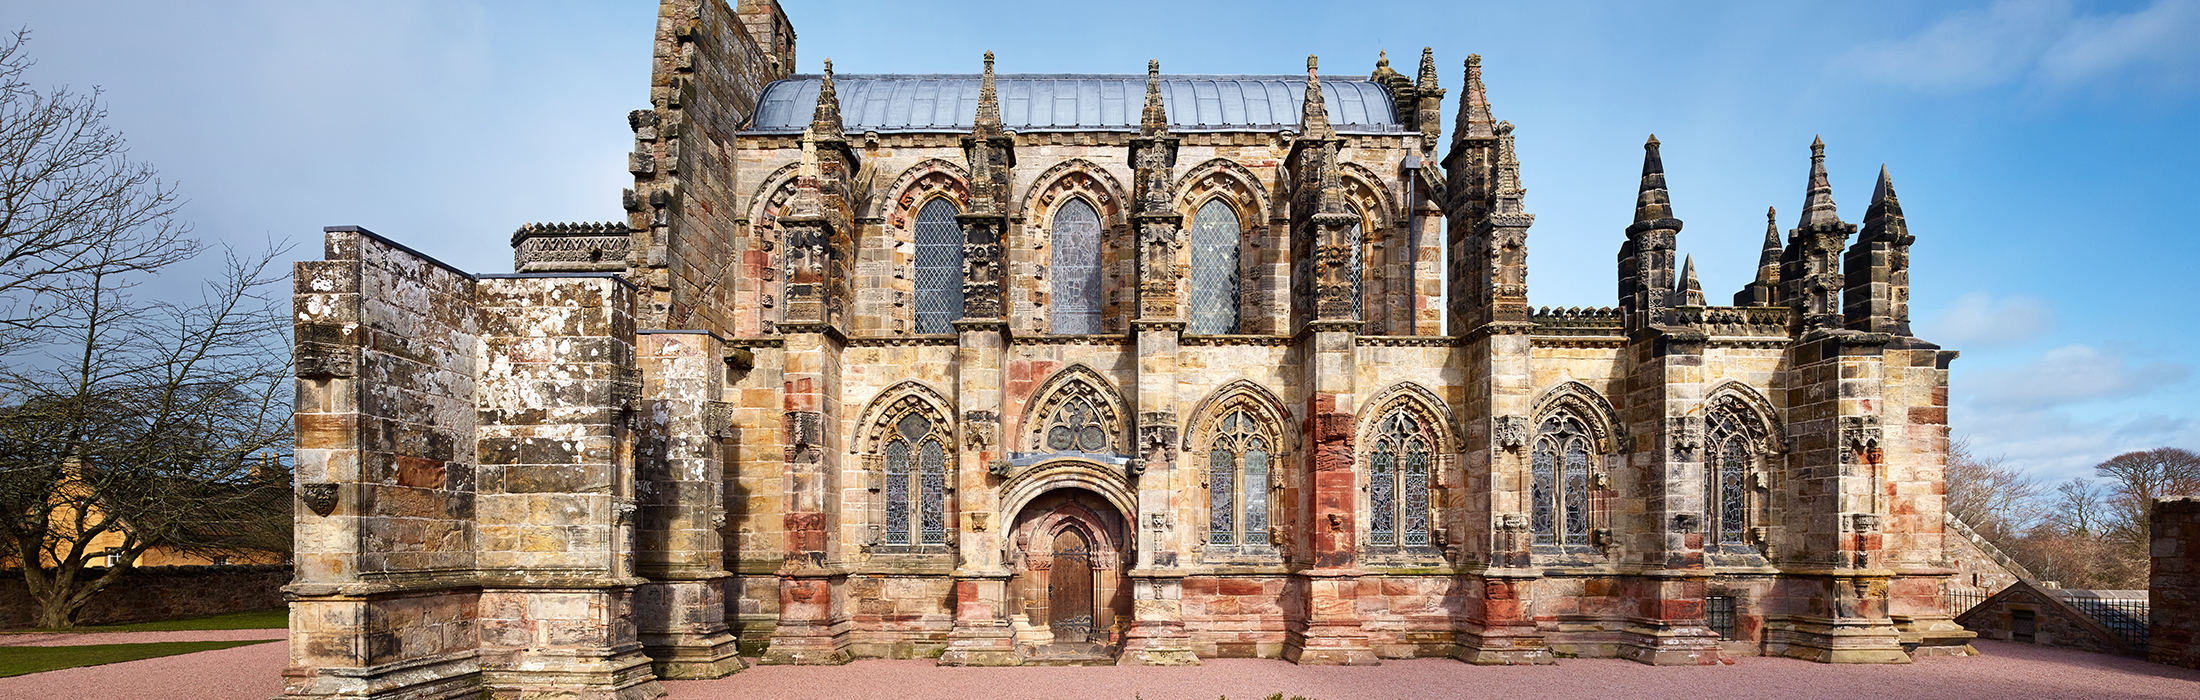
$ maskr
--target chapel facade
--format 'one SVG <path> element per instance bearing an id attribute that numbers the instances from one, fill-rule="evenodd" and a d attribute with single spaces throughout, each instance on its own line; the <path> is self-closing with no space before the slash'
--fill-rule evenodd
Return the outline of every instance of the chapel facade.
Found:
<path id="1" fill-rule="evenodd" d="M 1948 364 L 1956 354 L 1912 336 L 1907 315 L 1909 232 L 1885 172 L 1860 226 L 1842 220 L 1813 142 L 1800 217 L 1784 234 L 1770 212 L 1756 280 L 1717 306 L 1674 252 L 1679 232 L 1654 137 L 1647 142 L 1634 222 L 1614 224 L 1616 307 L 1545 309 L 1528 305 L 1529 214 L 1511 124 L 1496 119 L 1476 56 L 1467 57 L 1450 134 L 1438 118 L 1446 93 L 1429 50 L 1411 77 L 1380 60 L 1369 76 L 1303 75 L 998 75 L 989 53 L 978 75 L 794 74 L 794 30 L 773 0 L 663 0 L 649 109 L 636 111 L 625 222 L 523 226 L 514 236 L 516 274 L 467 274 L 355 226 L 328 229 L 325 260 L 298 264 L 298 541 L 289 697 L 441 697 L 469 692 L 650 698 L 657 678 L 712 677 L 738 670 L 740 650 L 774 664 L 936 656 L 941 664 L 1183 664 L 1241 655 L 1332 665 L 1440 655 L 1478 664 L 1542 664 L 1573 655 L 1714 666 L 1740 654 L 1879 664 L 1970 651 L 1940 594 L 1954 572 L 1943 549 Z"/>

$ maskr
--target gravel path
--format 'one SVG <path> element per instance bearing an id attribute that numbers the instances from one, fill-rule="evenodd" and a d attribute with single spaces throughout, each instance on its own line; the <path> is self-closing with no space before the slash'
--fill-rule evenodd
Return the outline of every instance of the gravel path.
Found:
<path id="1" fill-rule="evenodd" d="M 287 638 L 287 629 L 195 630 L 143 632 L 44 633 L 0 634 L 0 647 L 19 646 L 78 646 L 83 645 L 203 641 L 278 640 Z"/>
<path id="2" fill-rule="evenodd" d="M 2140 660 L 1982 640 L 1975 646 L 1986 655 L 1965 659 L 1930 659 L 1904 666 L 1834 666 L 1784 659 L 1744 657 L 1727 667 L 1651 667 L 1613 659 L 1576 659 L 1545 667 L 1476 667 L 1445 659 L 1392 660 L 1378 667 L 1302 667 L 1271 660 L 1221 659 L 1186 668 L 947 668 L 928 661 L 869 660 L 838 667 L 755 667 L 722 680 L 665 682 L 673 700 L 842 698 L 1142 700 L 1258 700 L 1276 692 L 1322 700 L 1392 700 L 1402 698 L 1658 698 L 1778 700 L 2073 698 L 2200 699 L 2200 671 L 2155 665 Z M 279 694 L 287 645 L 275 643 L 0 679 L 0 698 L 80 698 L 91 700 L 263 699 Z"/>

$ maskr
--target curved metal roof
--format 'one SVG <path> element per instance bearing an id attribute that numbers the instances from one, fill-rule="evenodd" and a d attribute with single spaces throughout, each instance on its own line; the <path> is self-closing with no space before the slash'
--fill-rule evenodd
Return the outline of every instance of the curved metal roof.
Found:
<path id="1" fill-rule="evenodd" d="M 1088 131 L 1134 130 L 1139 126 L 1144 100 L 1146 75 L 996 75 L 996 82 L 1005 128 L 1020 131 L 1063 130 Z M 973 125 L 980 86 L 979 75 L 835 75 L 845 131 L 969 131 Z M 1304 76 L 1164 76 L 1159 82 L 1173 131 L 1269 131 L 1299 127 L 1306 81 Z M 1402 132 L 1388 90 L 1363 78 L 1322 77 L 1324 99 L 1333 127 L 1342 132 Z M 750 132 L 799 132 L 810 124 L 821 80 L 816 75 L 799 75 L 773 82 L 764 89 Z"/>

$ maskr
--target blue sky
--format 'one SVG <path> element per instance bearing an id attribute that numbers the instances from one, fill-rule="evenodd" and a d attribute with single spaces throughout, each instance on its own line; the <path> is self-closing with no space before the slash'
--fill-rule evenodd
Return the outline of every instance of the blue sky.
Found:
<path id="1" fill-rule="evenodd" d="M 1367 74 L 1382 48 L 1410 75 L 1422 46 L 1432 46 L 1455 99 L 1464 55 L 1482 53 L 1497 115 L 1516 124 L 1530 212 L 1531 303 L 1552 306 L 1612 306 L 1614 255 L 1629 221 L 1644 137 L 1659 135 L 1677 213 L 1708 293 L 1722 300 L 1751 277 L 1767 206 L 1779 207 L 1783 232 L 1799 212 L 1812 136 L 1823 135 L 1842 217 L 1859 222 L 1879 165 L 1891 168 L 1914 234 L 1913 313 L 1920 336 L 1964 352 L 1955 374 L 1955 432 L 2046 479 L 2069 479 L 2117 452 L 2168 445 L 2200 449 L 2200 402 L 2192 401 L 2200 343 L 2191 264 L 2200 254 L 2194 194 L 2200 185 L 2200 0 L 1778 3 L 1170 2 L 1063 3 L 787 1 L 805 73 L 830 55 L 841 72 L 975 72 L 989 48 L 1004 72 L 1139 72 L 1149 57 L 1173 73 L 1296 73 L 1316 53 L 1326 74 Z M 285 238 L 316 258 L 321 225 L 360 224 L 470 270 L 509 271 L 508 233 L 525 221 L 616 220 L 630 138 L 624 114 L 647 105 L 646 78 L 656 3 L 434 0 L 205 2 L 0 0 L 0 25 L 31 27 L 34 82 L 105 88 L 112 123 L 191 200 L 183 211 L 203 236 L 251 244 Z"/>

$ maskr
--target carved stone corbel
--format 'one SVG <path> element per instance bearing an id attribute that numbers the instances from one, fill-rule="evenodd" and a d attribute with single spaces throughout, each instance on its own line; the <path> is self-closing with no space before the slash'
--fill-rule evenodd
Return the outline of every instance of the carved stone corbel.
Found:
<path id="1" fill-rule="evenodd" d="M 320 516 L 328 516 L 338 504 L 339 484 L 333 483 L 308 483 L 300 485 L 300 498 L 312 512 Z"/>

